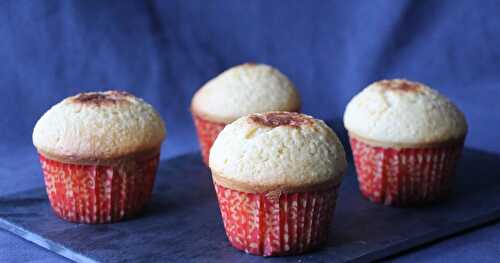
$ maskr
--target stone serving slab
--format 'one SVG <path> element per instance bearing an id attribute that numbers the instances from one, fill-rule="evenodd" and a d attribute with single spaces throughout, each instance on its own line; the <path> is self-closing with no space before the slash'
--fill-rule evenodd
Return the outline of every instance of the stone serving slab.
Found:
<path id="1" fill-rule="evenodd" d="M 455 192 L 451 199 L 436 205 L 416 208 L 393 208 L 371 203 L 360 196 L 353 166 L 350 167 L 341 187 L 337 208 L 330 232 L 330 239 L 324 248 L 301 256 L 291 257 L 264 258 L 245 254 L 232 248 L 226 238 L 208 169 L 204 167 L 197 152 L 161 161 L 152 202 L 141 217 L 114 224 L 96 225 L 74 224 L 59 219 L 52 213 L 44 188 L 35 189 L 0 198 L 0 227 L 72 260 L 84 262 L 229 262 L 364 262 L 382 258 L 402 251 L 500 218 L 500 156 L 474 149 L 466 149 L 459 165 Z"/>

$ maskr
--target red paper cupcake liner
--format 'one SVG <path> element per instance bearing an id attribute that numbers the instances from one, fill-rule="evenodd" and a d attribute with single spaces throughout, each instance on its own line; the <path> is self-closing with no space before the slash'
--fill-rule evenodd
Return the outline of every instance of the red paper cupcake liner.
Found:
<path id="1" fill-rule="evenodd" d="M 160 155 L 145 161 L 133 160 L 120 166 L 88 165 L 70 164 L 48 159 L 40 154 L 40 159 L 44 175 L 47 193 L 52 207 L 56 215 L 65 220 L 73 222 L 94 224 L 99 223 L 108 223 L 118 221 L 124 218 L 132 217 L 141 211 L 150 199 Z"/>
<path id="2" fill-rule="evenodd" d="M 193 117 L 197 132 L 201 148 L 202 158 L 203 156 L 203 162 L 208 166 L 209 155 L 210 149 L 218 135 L 227 124 L 222 123 L 214 122 L 201 118 L 193 114 Z"/>
<path id="3" fill-rule="evenodd" d="M 278 196 L 267 193 L 246 193 L 224 187 L 215 183 L 215 187 L 226 233 L 229 240 L 233 247 L 251 254 L 267 256 L 298 254 L 314 249 L 326 241 L 330 223 L 336 203 L 337 187 L 326 190 L 314 192 L 284 193 Z"/>
<path id="4" fill-rule="evenodd" d="M 374 202 L 397 206 L 419 205 L 433 202 L 447 197 L 451 190 L 456 164 L 462 151 L 463 143 L 457 143 L 452 145 L 424 148 L 404 148 L 400 149 L 372 146 L 360 141 L 350 136 L 350 142 L 353 153 L 360 189 L 363 195 Z"/>

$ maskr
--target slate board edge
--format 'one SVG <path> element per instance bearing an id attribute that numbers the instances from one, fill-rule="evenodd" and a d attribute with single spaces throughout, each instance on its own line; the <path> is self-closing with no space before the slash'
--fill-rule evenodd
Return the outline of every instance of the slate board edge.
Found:
<path id="1" fill-rule="evenodd" d="M 416 247 L 430 243 L 434 241 L 452 236 L 452 235 L 491 223 L 500 219 L 500 209 L 498 209 L 486 214 L 480 215 L 465 222 L 458 223 L 449 229 L 440 231 L 429 231 L 409 241 L 394 245 L 388 245 L 391 249 L 389 253 L 387 247 L 377 250 L 369 252 L 357 258 L 344 261 L 345 262 L 370 262 L 392 256 Z M 22 238 L 63 257 L 76 262 L 99 262 L 73 250 L 61 244 L 39 235 L 31 232 L 18 225 L 12 223 L 0 217 L 0 228 Z M 19 195 L 25 192 L 30 192 L 40 190 L 44 190 L 44 188 L 35 188 L 4 196 L 2 198 L 12 195 Z"/>
<path id="2" fill-rule="evenodd" d="M 355 259 L 346 261 L 347 262 L 370 262 L 388 257 L 393 256 L 419 246 L 428 244 L 441 239 L 445 239 L 459 233 L 479 227 L 484 226 L 497 221 L 500 220 L 500 210 L 495 210 L 495 211 L 475 217 L 466 222 L 458 223 L 449 229 L 440 231 L 430 231 L 412 239 L 412 240 L 393 245 L 389 245 L 393 250 L 388 253 L 386 248 L 379 249 L 379 250 L 367 253 Z"/>
<path id="3" fill-rule="evenodd" d="M 26 230 L 22 227 L 12 223 L 0 217 L 0 228 L 1 228 L 11 233 L 35 244 L 50 251 L 70 260 L 77 262 L 84 262 L 95 263 L 99 262 L 84 255 L 74 251 L 60 244 L 49 239 L 39 235 Z"/>

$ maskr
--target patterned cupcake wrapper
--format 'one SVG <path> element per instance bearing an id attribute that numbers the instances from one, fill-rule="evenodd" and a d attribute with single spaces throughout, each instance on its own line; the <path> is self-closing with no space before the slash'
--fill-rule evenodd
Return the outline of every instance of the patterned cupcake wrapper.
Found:
<path id="1" fill-rule="evenodd" d="M 251 254 L 267 256 L 298 254 L 314 249 L 326 241 L 330 223 L 335 206 L 338 187 L 316 192 L 284 193 L 278 196 L 267 193 L 246 193 L 224 187 L 215 183 L 215 187 L 226 233 L 229 240 L 233 247 Z"/>
<path id="2" fill-rule="evenodd" d="M 364 196 L 374 202 L 397 206 L 420 205 L 443 199 L 448 196 L 451 189 L 457 161 L 460 156 L 463 147 L 463 143 L 437 147 L 421 148 L 405 148 L 401 149 L 372 146 L 360 141 L 350 136 L 350 142 L 354 158 L 360 190 Z"/>
<path id="3" fill-rule="evenodd" d="M 200 144 L 202 156 L 203 158 L 203 162 L 208 166 L 209 155 L 210 149 L 218 135 L 222 130 L 226 124 L 223 123 L 213 122 L 199 117 L 195 114 L 193 114 L 193 118 Z"/>
<path id="4" fill-rule="evenodd" d="M 52 207 L 56 215 L 63 219 L 71 222 L 92 224 L 113 222 L 133 216 L 140 212 L 150 199 L 160 155 L 150 159 L 142 161 L 136 160 L 131 160 L 122 165 L 116 166 L 92 165 L 84 165 L 64 163 L 48 159 L 40 154 L 40 159 L 44 175 L 47 193 Z"/>

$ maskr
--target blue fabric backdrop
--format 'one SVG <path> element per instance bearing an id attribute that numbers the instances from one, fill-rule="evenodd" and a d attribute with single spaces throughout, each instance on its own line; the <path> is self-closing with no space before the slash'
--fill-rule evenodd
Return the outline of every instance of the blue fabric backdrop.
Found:
<path id="1" fill-rule="evenodd" d="M 401 77 L 424 82 L 449 97 L 465 112 L 470 128 L 466 145 L 500 153 L 500 1 L 300 1 L 26 1 L 0 1 L 0 153 L 11 155 L 15 148 L 30 147 L 32 127 L 43 112 L 63 98 L 82 91 L 116 89 L 122 89 L 144 98 L 155 106 L 166 121 L 169 134 L 164 150 L 165 157 L 197 149 L 198 145 L 188 109 L 192 95 L 202 84 L 230 66 L 249 61 L 267 63 L 279 68 L 296 84 L 303 98 L 305 112 L 324 119 L 340 121 L 346 104 L 352 96 L 369 83 L 379 79 Z M 4 193 L 40 185 L 40 179 L 26 178 L 0 178 L 0 188 Z M 8 180 L 15 180 L 17 187 L 2 187 Z"/>

